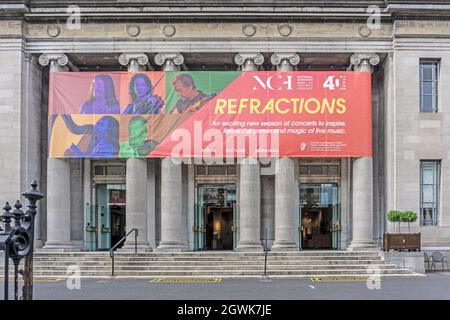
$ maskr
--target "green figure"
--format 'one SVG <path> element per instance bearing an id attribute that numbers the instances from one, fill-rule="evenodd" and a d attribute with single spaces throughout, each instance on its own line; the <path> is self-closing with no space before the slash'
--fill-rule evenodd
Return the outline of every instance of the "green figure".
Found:
<path id="1" fill-rule="evenodd" d="M 127 158 L 136 157 L 144 157 L 155 148 L 158 144 L 158 142 L 151 140 L 147 140 L 148 130 L 148 126 L 147 121 L 144 117 L 137 116 L 130 119 L 128 127 L 128 140 L 120 143 L 120 151 L 119 156 Z"/>

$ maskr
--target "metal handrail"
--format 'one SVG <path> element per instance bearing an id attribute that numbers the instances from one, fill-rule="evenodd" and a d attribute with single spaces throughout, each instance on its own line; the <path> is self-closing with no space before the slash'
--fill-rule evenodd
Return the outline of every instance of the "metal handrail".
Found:
<path id="1" fill-rule="evenodd" d="M 135 253 L 137 253 L 137 245 L 138 229 L 136 228 L 134 228 L 130 231 L 115 244 L 110 250 L 110 257 L 112 260 L 112 276 L 114 276 L 114 268 L 115 264 L 114 255 L 115 250 L 120 244 L 124 242 L 129 235 L 133 232 L 135 232 Z"/>

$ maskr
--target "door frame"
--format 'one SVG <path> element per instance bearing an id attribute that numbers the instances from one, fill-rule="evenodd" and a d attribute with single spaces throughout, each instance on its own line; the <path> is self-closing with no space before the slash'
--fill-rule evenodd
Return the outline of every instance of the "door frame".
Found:
<path id="1" fill-rule="evenodd" d="M 313 185 L 320 186 L 321 190 L 323 185 L 335 185 L 337 189 L 336 196 L 336 204 L 329 204 L 329 208 L 331 206 L 332 214 L 331 246 L 329 250 L 341 250 L 341 242 L 342 220 L 340 206 L 341 208 L 341 186 L 339 182 L 334 180 L 329 182 L 325 181 L 315 182 L 298 182 L 299 194 L 299 209 L 297 213 L 297 220 L 298 224 L 297 231 L 297 237 L 299 241 L 299 250 L 303 250 L 303 237 L 302 233 L 303 229 L 302 222 L 302 213 L 304 206 L 300 198 L 301 196 L 301 185 Z"/>
<path id="2" fill-rule="evenodd" d="M 120 185 L 125 186 L 126 191 L 126 184 L 123 182 L 112 182 L 112 181 L 105 183 L 96 181 L 92 183 L 91 190 L 91 204 L 87 203 L 86 205 L 84 221 L 85 225 L 84 231 L 86 240 L 85 247 L 85 251 L 102 251 L 109 250 L 111 246 L 111 221 L 109 193 L 108 185 Z M 104 188 L 105 195 L 103 204 L 100 204 L 98 199 L 99 187 Z M 126 203 L 125 205 L 125 211 L 126 209 Z M 107 237 L 106 234 L 110 234 Z"/>
<path id="3" fill-rule="evenodd" d="M 206 234 L 205 219 L 206 209 L 209 206 L 202 203 L 202 202 L 200 189 L 204 188 L 217 189 L 222 188 L 226 189 L 231 186 L 233 187 L 236 195 L 233 203 L 231 207 L 223 207 L 226 208 L 232 208 L 233 212 L 233 221 L 232 225 L 233 237 L 233 250 L 235 249 L 239 241 L 239 214 L 237 208 L 237 192 L 238 188 L 237 183 L 197 183 L 195 186 L 195 190 L 194 215 L 193 225 L 190 229 L 194 234 L 194 251 L 206 250 Z M 226 199 L 224 199 L 225 203 L 226 205 Z"/>

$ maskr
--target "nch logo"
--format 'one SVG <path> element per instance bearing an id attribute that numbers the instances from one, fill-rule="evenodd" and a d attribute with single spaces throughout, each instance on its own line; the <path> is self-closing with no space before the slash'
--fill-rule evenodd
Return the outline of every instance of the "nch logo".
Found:
<path id="1" fill-rule="evenodd" d="M 253 90 L 257 90 L 257 85 L 258 85 L 263 89 L 268 89 L 274 91 L 288 90 L 292 90 L 292 75 L 272 75 L 268 77 L 264 80 L 260 78 L 261 77 L 257 75 L 253 75 L 253 77 L 256 81 L 256 83 L 253 87 Z"/>

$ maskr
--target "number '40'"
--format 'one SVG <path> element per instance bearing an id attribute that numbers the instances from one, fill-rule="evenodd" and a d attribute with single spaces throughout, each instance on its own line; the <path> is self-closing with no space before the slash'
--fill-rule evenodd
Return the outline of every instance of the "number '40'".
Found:
<path id="1" fill-rule="evenodd" d="M 340 86 L 340 83 L 339 78 L 335 78 L 335 76 L 328 76 L 328 77 L 325 81 L 323 85 L 323 88 L 326 88 L 330 90 L 334 90 Z"/>

